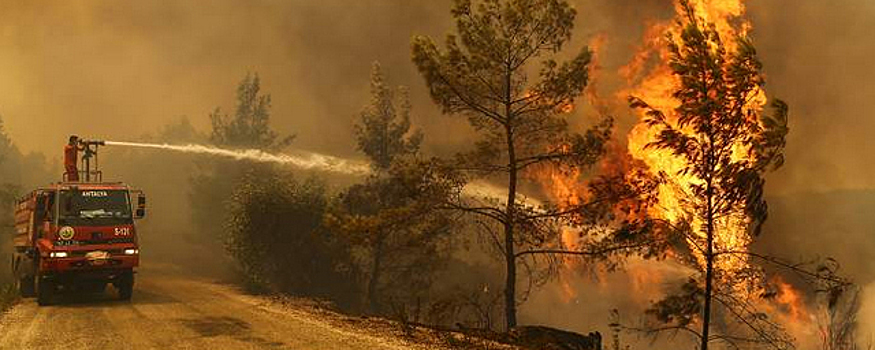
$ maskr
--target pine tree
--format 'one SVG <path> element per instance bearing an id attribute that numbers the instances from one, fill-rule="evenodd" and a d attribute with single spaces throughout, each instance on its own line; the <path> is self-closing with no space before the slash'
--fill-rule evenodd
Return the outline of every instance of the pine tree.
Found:
<path id="1" fill-rule="evenodd" d="M 424 78 L 433 100 L 446 114 L 464 116 L 480 136 L 473 151 L 459 155 L 460 168 L 471 178 L 492 179 L 501 178 L 507 195 L 503 203 L 488 200 L 478 204 L 458 204 L 456 208 L 475 215 L 489 224 L 482 225 L 496 244 L 506 268 L 504 295 L 506 326 L 510 328 L 517 326 L 517 265 L 527 256 L 523 251 L 551 244 L 556 231 L 543 229 L 563 213 L 549 209 L 537 212 L 521 198 L 519 191 L 526 181 L 525 173 L 540 166 L 555 165 L 570 167 L 588 167 L 602 155 L 611 127 L 611 120 L 602 121 L 584 134 L 569 132 L 567 119 L 576 99 L 587 85 L 591 52 L 584 48 L 566 62 L 560 63 L 555 58 L 569 41 L 577 12 L 564 0 L 456 0 L 452 13 L 456 23 L 456 33 L 448 35 L 444 49 L 440 49 L 429 37 L 417 36 L 412 40 L 413 60 Z M 529 73 L 537 62 L 541 62 L 539 74 L 532 78 Z"/>
<path id="2" fill-rule="evenodd" d="M 678 24 L 680 31 L 678 37 L 670 37 L 671 70 L 681 83 L 672 95 L 680 103 L 673 111 L 663 111 L 653 108 L 643 99 L 630 97 L 632 107 L 645 109 L 647 126 L 658 130 L 658 137 L 646 147 L 667 150 L 684 164 L 678 174 L 666 174 L 667 187 L 675 189 L 684 212 L 685 222 L 679 224 L 694 256 L 685 262 L 699 273 L 684 286 L 682 295 L 671 296 L 657 304 L 651 312 L 663 321 L 674 322 L 685 327 L 697 319 L 701 322 L 701 349 L 705 350 L 714 338 L 711 333 L 715 298 L 748 326 L 755 328 L 760 324 L 746 306 L 746 301 L 734 297 L 732 289 L 744 282 L 759 282 L 759 270 L 748 267 L 738 255 L 746 251 L 749 243 L 757 236 L 768 214 L 764 193 L 764 174 L 782 166 L 787 124 L 787 105 L 778 99 L 773 102 L 774 114 L 768 115 L 762 111 L 757 101 L 763 96 L 764 82 L 761 65 L 751 40 L 745 37 L 729 38 L 735 43 L 728 45 L 714 27 L 697 17 L 689 2 L 681 1 L 686 10 L 686 21 Z M 763 342 L 781 345 L 787 342 L 773 326 L 770 331 L 752 329 Z"/>

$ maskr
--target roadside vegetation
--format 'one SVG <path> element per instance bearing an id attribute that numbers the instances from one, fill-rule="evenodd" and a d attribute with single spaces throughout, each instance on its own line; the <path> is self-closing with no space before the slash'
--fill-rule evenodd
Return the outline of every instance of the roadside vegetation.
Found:
<path id="1" fill-rule="evenodd" d="M 3 122 L 0 118 L 0 266 L 4 266 L 0 271 L 0 313 L 5 311 L 19 300 L 18 291 L 11 275 L 10 265 L 12 249 L 11 238 L 14 231 L 14 202 L 21 193 L 21 189 L 51 179 L 51 167 L 41 154 L 22 154 L 8 135 L 3 127 Z"/>
<path id="2" fill-rule="evenodd" d="M 7 310 L 15 304 L 19 299 L 19 294 L 17 289 L 13 283 L 7 283 L 0 287 L 0 314 L 4 313 Z"/>
<path id="3" fill-rule="evenodd" d="M 424 154 L 422 146 L 438 135 L 424 134 L 415 127 L 415 113 L 403 87 L 393 88 L 379 63 L 372 68 L 370 99 L 353 125 L 359 151 L 371 166 L 371 175 L 343 187 L 267 165 L 216 162 L 202 168 L 194 192 L 213 197 L 202 209 L 211 224 L 223 212 L 225 246 L 249 284 L 259 290 L 327 300 L 348 313 L 386 317 L 408 325 L 458 330 L 510 343 L 513 334 L 529 339 L 564 338 L 586 343 L 592 339 L 545 328 L 519 326 L 517 310 L 534 289 L 555 278 L 568 260 L 609 270 L 621 268 L 626 258 L 667 260 L 690 267 L 691 277 L 672 288 L 682 291 L 655 302 L 643 318 L 646 326 L 614 328 L 654 336 L 667 331 L 688 331 L 701 348 L 744 342 L 755 347 L 793 348 L 793 338 L 759 308 L 776 298 L 769 276 L 789 273 L 813 287 L 841 294 L 851 286 L 827 260 L 803 264 L 727 246 L 718 238 L 737 234 L 744 243 L 755 240 L 767 215 L 762 176 L 782 165 L 789 107 L 777 100 L 773 115 L 750 103 L 763 91 L 762 67 L 747 37 L 722 38 L 682 0 L 687 20 L 676 23 L 680 35 L 667 41 L 673 75 L 681 82 L 672 96 L 682 104 L 671 112 L 649 106 L 646 98 L 630 97 L 630 110 L 644 110 L 646 124 L 658 134 L 646 149 L 669 152 L 684 166 L 674 175 L 631 161 L 629 155 L 609 151 L 613 130 L 613 118 L 598 114 L 573 129 L 568 120 L 588 85 L 594 53 L 570 36 L 578 13 L 564 0 L 457 0 L 451 10 L 456 26 L 442 47 L 429 37 L 417 36 L 412 39 L 412 58 L 435 104 L 449 117 L 466 118 L 478 138 L 451 159 Z M 247 75 L 239 85 L 235 115 L 212 114 L 212 142 L 219 146 L 280 151 L 294 142 L 270 128 L 270 95 L 259 90 L 257 76 Z M 728 279 L 722 256 L 746 254 L 742 272 L 754 291 L 740 297 L 714 286 L 714 281 Z M 576 193 L 533 204 L 524 193 L 538 187 L 544 174 L 567 178 L 582 189 Z M 669 219 L 653 214 L 666 187 L 682 192 L 678 216 Z M 485 183 L 498 184 L 500 195 L 471 194 L 465 187 Z M 580 233 L 572 244 L 562 237 L 569 230 Z M 200 195 L 194 195 L 192 205 L 202 205 Z M 730 232 L 723 217 L 733 217 Z"/>
<path id="4" fill-rule="evenodd" d="M 691 332 L 702 350 L 714 344 L 742 341 L 757 346 L 791 349 L 794 340 L 756 306 L 775 297 L 765 270 L 784 269 L 813 285 L 839 294 L 851 285 L 827 265 L 793 263 L 779 258 L 735 251 L 714 237 L 737 233 L 746 243 L 755 240 L 767 215 L 762 176 L 781 165 L 789 107 L 778 101 L 773 115 L 746 104 L 763 91 L 763 77 L 752 43 L 746 38 L 722 38 L 683 1 L 688 20 L 676 23 L 683 35 L 667 41 L 674 75 L 682 82 L 673 95 L 682 105 L 672 112 L 651 107 L 645 98 L 631 97 L 631 109 L 645 110 L 647 125 L 659 134 L 647 147 L 672 153 L 685 166 L 675 175 L 631 161 L 629 155 L 609 152 L 613 130 L 613 118 L 598 114 L 573 129 L 568 120 L 588 85 L 593 52 L 570 36 L 578 13 L 564 0 L 457 0 L 451 10 L 456 26 L 441 48 L 432 38 L 417 36 L 412 39 L 412 58 L 435 104 L 449 117 L 466 118 L 478 137 L 451 159 L 425 154 L 421 146 L 439 135 L 425 134 L 415 127 L 415 111 L 402 87 L 393 87 L 379 63 L 374 64 L 370 84 L 371 98 L 353 124 L 359 153 L 370 163 L 371 174 L 338 188 L 327 180 L 269 165 L 219 161 L 202 162 L 193 178 L 191 199 L 199 234 L 221 238 L 247 286 L 256 291 L 322 299 L 347 313 L 385 317 L 409 326 L 453 330 L 510 343 L 549 339 L 532 347 L 569 340 L 584 348 L 599 346 L 601 335 L 580 336 L 546 328 L 520 326 L 516 311 L 534 289 L 555 278 L 569 260 L 610 270 L 622 267 L 626 258 L 670 260 L 690 266 L 691 277 L 675 286 L 681 293 L 656 302 L 643 317 L 646 327 L 615 327 L 646 335 L 682 330 Z M 210 141 L 217 146 L 279 152 L 294 144 L 294 136 L 282 136 L 271 128 L 271 95 L 261 90 L 258 75 L 248 75 L 239 83 L 234 114 L 213 113 Z M 759 261 L 740 272 L 764 292 L 745 295 L 760 301 L 731 304 L 738 297 L 713 286 L 728 277 L 716 256 L 747 253 Z M 524 193 L 540 186 L 543 173 L 563 177 L 580 186 L 578 193 L 532 203 Z M 670 220 L 652 214 L 666 185 L 683 193 L 679 215 Z M 498 184 L 499 196 L 465 192 L 465 187 L 483 183 Z M 719 218 L 731 217 L 738 222 L 729 233 Z M 579 232 L 573 244 L 562 238 L 567 229 Z M 731 40 L 742 49 L 729 51 L 723 45 Z M 741 323 L 740 329 L 723 327 L 732 322 Z M 738 149 L 749 151 L 739 158 Z"/>

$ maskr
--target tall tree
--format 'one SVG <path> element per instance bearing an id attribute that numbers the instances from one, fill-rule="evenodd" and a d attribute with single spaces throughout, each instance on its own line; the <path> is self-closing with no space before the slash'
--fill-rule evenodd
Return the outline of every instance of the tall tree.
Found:
<path id="1" fill-rule="evenodd" d="M 15 186 L 26 187 L 40 186 L 59 179 L 59 173 L 52 173 L 43 155 L 33 152 L 26 154 L 22 153 L 5 130 L 2 118 L 0 118 L 0 183 L 14 184 Z M 52 155 L 60 157 L 60 149 L 58 153 Z"/>
<path id="2" fill-rule="evenodd" d="M 7 175 L 7 164 L 9 159 L 17 152 L 11 140 L 4 129 L 2 119 L 0 119 L 0 169 L 4 170 L 0 177 L 0 238 L 0 261 L 6 263 L 9 259 L 11 250 L 6 247 L 11 243 L 11 238 L 14 232 L 14 209 L 13 204 L 19 191 L 17 187 L 18 181 Z M 10 281 L 9 269 L 0 273 L 0 288 L 6 288 L 6 284 Z M 1 308 L 7 305 L 0 305 Z"/>
<path id="3" fill-rule="evenodd" d="M 236 188 L 248 173 L 258 172 L 268 177 L 272 171 L 271 165 L 246 163 L 226 160 L 208 160 L 198 164 L 198 172 L 191 179 L 190 200 L 192 204 L 192 214 L 196 228 L 197 242 L 208 242 L 203 245 L 208 256 L 223 258 L 222 254 L 215 254 L 223 249 L 220 238 L 225 237 L 224 226 L 216 223 L 229 222 L 228 205 Z M 271 115 L 271 97 L 261 89 L 261 81 L 257 74 L 247 74 L 238 85 L 234 115 L 229 115 L 217 107 L 209 116 L 212 126 L 210 141 L 218 147 L 241 149 L 256 149 L 264 151 L 277 151 L 288 146 L 293 141 L 293 136 L 282 137 L 270 127 Z"/>
<path id="4" fill-rule="evenodd" d="M 397 92 L 387 85 L 379 63 L 375 62 L 372 69 L 371 78 L 371 101 L 361 113 L 361 121 L 355 125 L 355 132 L 359 150 L 366 154 L 370 159 L 372 166 L 378 171 L 387 171 L 395 159 L 416 154 L 419 150 L 422 139 L 422 133 L 418 130 L 411 131 L 410 114 L 411 108 L 405 87 L 399 88 Z"/>
<path id="5" fill-rule="evenodd" d="M 456 221 L 451 213 L 436 209 L 450 197 L 458 194 L 461 182 L 445 171 L 443 166 L 434 161 L 407 158 L 396 161 L 380 176 L 372 176 L 364 183 L 352 186 L 340 195 L 338 206 L 328 224 L 345 235 L 347 241 L 355 248 L 356 257 L 363 273 L 366 308 L 373 313 L 393 312 L 398 316 L 414 303 L 424 300 L 432 281 L 432 275 L 446 258 L 447 249 Z M 386 306 L 393 307 L 387 311 Z"/>
<path id="6" fill-rule="evenodd" d="M 368 310 L 373 313 L 385 312 L 383 303 L 389 299 L 395 299 L 393 307 L 402 307 L 413 295 L 427 291 L 431 274 L 442 259 L 442 244 L 446 242 L 451 231 L 453 221 L 448 213 L 434 210 L 461 186 L 434 161 L 421 160 L 418 155 L 422 134 L 418 131 L 410 131 L 410 105 L 403 87 L 397 97 L 394 90 L 387 86 L 379 65 L 375 63 L 371 77 L 371 101 L 362 112 L 360 122 L 355 125 L 359 150 L 368 156 L 375 171 L 364 183 L 353 185 L 340 195 L 338 209 L 328 222 L 340 232 L 344 232 L 348 240 L 358 251 L 365 281 L 365 298 Z"/>
<path id="7" fill-rule="evenodd" d="M 739 254 L 745 252 L 767 217 L 767 206 L 763 196 L 764 174 L 781 166 L 787 128 L 787 105 L 777 99 L 774 103 L 774 115 L 767 115 L 760 109 L 764 86 L 762 67 L 752 43 L 747 37 L 730 38 L 733 44 L 727 44 L 714 27 L 697 16 L 688 1 L 680 1 L 686 12 L 686 18 L 678 24 L 678 35 L 669 37 L 670 67 L 680 84 L 673 94 L 679 105 L 671 111 L 662 111 L 652 107 L 642 99 L 630 97 L 631 106 L 645 110 L 649 127 L 658 130 L 658 137 L 646 147 L 667 150 L 683 164 L 677 174 L 667 174 L 664 179 L 680 199 L 684 222 L 679 225 L 690 247 L 691 257 L 685 261 L 698 272 L 684 288 L 685 296 L 673 296 L 657 304 L 654 313 L 665 321 L 676 321 L 688 326 L 695 318 L 701 322 L 701 349 L 706 350 L 713 339 L 728 339 L 711 335 L 715 300 L 746 325 L 755 328 L 756 316 L 748 311 L 750 304 L 738 296 L 740 281 L 761 282 L 760 272 L 750 267 Z M 765 342 L 777 347 L 786 345 L 780 337 L 773 337 L 759 329 L 751 329 Z M 685 311 L 685 316 L 677 317 L 668 309 Z"/>
<path id="8" fill-rule="evenodd" d="M 8 263 L 12 233 L 14 229 L 14 205 L 15 201 L 24 189 L 30 189 L 36 186 L 43 186 L 54 180 L 55 182 L 60 176 L 60 172 L 52 172 L 50 167 L 46 163 L 45 157 L 41 154 L 35 153 L 23 154 L 15 144 L 13 140 L 5 130 L 2 118 L 0 118 L 0 238 L 0 261 Z M 0 271 L 0 287 L 7 282 L 11 270 Z"/>
<path id="9" fill-rule="evenodd" d="M 457 209 L 475 214 L 502 232 L 494 240 L 506 267 L 504 298 L 506 325 L 509 329 L 517 325 L 517 265 L 526 257 L 524 251 L 553 243 L 553 230 L 541 230 L 564 213 L 556 210 L 534 210 L 518 193 L 526 178 L 522 175 L 536 167 L 551 164 L 572 167 L 586 167 L 594 163 L 604 150 L 603 144 L 610 135 L 611 121 L 607 118 L 582 135 L 569 131 L 567 118 L 576 98 L 580 96 L 587 84 L 591 52 L 584 47 L 567 62 L 559 63 L 555 58 L 571 37 L 576 11 L 564 0 L 457 0 L 451 12 L 456 21 L 456 33 L 447 36 L 445 48 L 441 50 L 429 37 L 417 36 L 412 39 L 413 60 L 425 80 L 433 100 L 447 114 L 465 116 L 482 138 L 475 143 L 473 151 L 459 155 L 460 168 L 471 177 L 486 179 L 500 178 L 507 193 L 504 201 L 488 201 L 475 205 L 459 203 Z M 530 73 L 536 63 L 540 63 L 539 73 L 532 77 Z"/>
<path id="10" fill-rule="evenodd" d="M 293 140 L 293 135 L 280 138 L 279 134 L 270 128 L 270 120 L 271 96 L 261 92 L 260 80 L 258 74 L 247 74 L 237 87 L 237 104 L 233 117 L 223 113 L 220 108 L 216 108 L 210 115 L 212 126 L 211 142 L 219 146 L 265 150 L 277 150 L 288 146 Z"/>
<path id="11" fill-rule="evenodd" d="M 5 130 L 3 121 L 4 120 L 0 119 L 0 161 L 8 160 L 8 159 L 12 154 L 18 152 Z"/>

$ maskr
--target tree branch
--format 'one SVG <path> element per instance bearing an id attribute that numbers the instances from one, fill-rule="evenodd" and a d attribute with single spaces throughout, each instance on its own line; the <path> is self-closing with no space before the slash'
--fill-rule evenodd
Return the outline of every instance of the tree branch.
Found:
<path id="1" fill-rule="evenodd" d="M 547 249 L 534 249 L 517 252 L 514 258 L 519 258 L 528 255 L 536 255 L 540 254 L 553 255 L 589 256 L 597 256 L 624 250 L 629 250 L 648 246 L 652 242 L 641 242 L 638 243 L 613 246 L 590 250 L 579 250 Z"/>

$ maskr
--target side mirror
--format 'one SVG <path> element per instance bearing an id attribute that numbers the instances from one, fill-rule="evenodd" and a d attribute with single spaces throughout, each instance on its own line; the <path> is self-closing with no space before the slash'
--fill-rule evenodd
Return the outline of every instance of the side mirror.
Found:
<path id="1" fill-rule="evenodd" d="M 137 206 L 135 212 L 135 219 L 141 219 L 145 217 L 146 213 L 146 199 L 145 194 L 141 191 L 137 191 Z"/>

